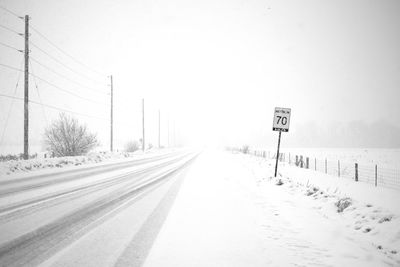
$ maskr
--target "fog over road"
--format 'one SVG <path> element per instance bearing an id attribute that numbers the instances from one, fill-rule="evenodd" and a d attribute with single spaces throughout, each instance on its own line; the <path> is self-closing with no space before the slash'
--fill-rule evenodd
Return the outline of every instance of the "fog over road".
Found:
<path id="1" fill-rule="evenodd" d="M 13 179 L 3 180 L 0 184 L 0 266 L 73 265 L 109 266 L 139 265 L 145 258 L 166 216 L 184 176 L 185 170 L 198 155 L 192 151 L 179 151 L 160 154 L 147 158 L 75 169 Z M 67 254 L 67 260 L 56 261 Z"/>

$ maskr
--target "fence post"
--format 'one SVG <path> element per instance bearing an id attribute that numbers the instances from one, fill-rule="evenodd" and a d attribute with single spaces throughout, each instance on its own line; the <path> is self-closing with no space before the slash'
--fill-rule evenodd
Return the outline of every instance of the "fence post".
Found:
<path id="1" fill-rule="evenodd" d="M 340 160 L 338 160 L 338 177 L 340 177 Z"/>
<path id="2" fill-rule="evenodd" d="M 304 156 L 300 155 L 300 166 L 302 169 L 304 164 L 303 161 L 303 157 Z"/>
<path id="3" fill-rule="evenodd" d="M 315 157 L 314 161 L 315 167 L 315 171 L 317 171 L 317 161 Z"/>
<path id="4" fill-rule="evenodd" d="M 306 169 L 309 169 L 309 157 L 306 157 L 306 167 L 305 165 Z"/>
<path id="5" fill-rule="evenodd" d="M 327 159 L 325 157 L 325 174 L 327 174 Z"/>
<path id="6" fill-rule="evenodd" d="M 377 186 L 377 178 L 378 180 L 377 173 L 377 165 L 375 165 L 375 186 Z"/>
<path id="7" fill-rule="evenodd" d="M 358 182 L 358 163 L 355 163 L 355 181 Z"/>

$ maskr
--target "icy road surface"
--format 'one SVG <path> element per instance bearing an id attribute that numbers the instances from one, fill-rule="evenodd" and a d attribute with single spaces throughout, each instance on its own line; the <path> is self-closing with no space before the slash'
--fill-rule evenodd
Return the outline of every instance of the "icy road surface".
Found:
<path id="1" fill-rule="evenodd" d="M 399 192 L 373 187 L 282 165 L 277 179 L 271 177 L 274 169 L 273 162 L 253 156 L 210 150 L 199 154 L 180 151 L 157 155 L 144 159 L 73 170 L 51 175 L 45 174 L 34 177 L 24 177 L 13 181 L 9 179 L 0 183 L 0 266 L 9 266 L 192 266 L 400 266 L 400 223 Z M 337 203 L 343 200 L 345 204 L 339 213 Z"/>
<path id="2" fill-rule="evenodd" d="M 103 266 L 124 265 L 126 257 L 131 258 L 132 249 L 134 260 L 127 265 L 140 265 L 140 260 L 144 259 L 162 223 L 183 179 L 187 168 L 193 161 L 197 154 L 193 152 L 181 151 L 160 154 L 150 158 L 126 161 L 110 164 L 58 171 L 48 172 L 16 179 L 7 178 L 0 181 L 0 266 Z M 152 233 L 146 230 L 150 225 Z"/>

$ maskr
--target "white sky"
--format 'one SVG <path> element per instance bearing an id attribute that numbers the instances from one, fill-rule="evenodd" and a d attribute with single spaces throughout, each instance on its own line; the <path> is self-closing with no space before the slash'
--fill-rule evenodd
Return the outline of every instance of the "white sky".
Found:
<path id="1" fill-rule="evenodd" d="M 56 50 L 35 32 L 31 32 L 31 41 L 70 67 L 102 83 L 96 84 L 65 69 L 32 46 L 31 56 L 52 69 L 88 86 L 107 91 L 107 75 L 113 74 L 115 93 L 115 143 L 120 147 L 131 138 L 139 139 L 141 134 L 141 98 L 146 100 L 147 140 L 157 145 L 157 111 L 161 110 L 162 119 L 163 144 L 166 144 L 167 120 L 169 115 L 171 138 L 174 124 L 176 141 L 182 143 L 243 144 L 265 145 L 276 143 L 276 134 L 271 131 L 274 106 L 292 107 L 291 132 L 285 136 L 293 139 L 297 128 L 314 121 L 319 127 L 336 122 L 346 123 L 355 120 L 371 123 L 383 120 L 400 128 L 400 15 L 400 1 L 341 1 L 270 1 L 172 0 L 166 1 L 90 0 L 86 1 L 12 0 L 0 1 L 1 5 L 21 15 L 30 14 L 32 26 L 64 50 L 82 62 L 104 74 L 100 76 L 81 66 Z M 100 120 L 78 117 L 97 132 L 104 146 L 109 147 L 109 107 L 78 99 L 38 81 L 39 92 L 44 103 L 104 118 Z M 22 101 L 15 101 L 1 149 L 6 151 L 6 145 L 22 148 Z M 108 96 L 94 93 L 74 85 L 32 62 L 33 70 L 35 74 L 59 86 L 101 103 L 108 103 Z M 41 135 L 46 122 L 41 108 L 31 105 L 31 147 L 40 145 Z M 0 93 L 13 95 L 18 73 L 0 66 Z M 21 53 L 0 46 L 0 63 L 20 67 L 23 57 Z M 0 41 L 23 50 L 23 38 L 0 28 Z M 0 9 L 0 24 L 22 32 L 24 23 Z M 0 129 L 2 133 L 12 100 L 0 97 Z M 56 111 L 44 109 L 48 122 L 58 116 Z M 31 98 L 39 102 L 33 79 L 31 79 Z M 23 96 L 22 76 L 16 96 Z"/>

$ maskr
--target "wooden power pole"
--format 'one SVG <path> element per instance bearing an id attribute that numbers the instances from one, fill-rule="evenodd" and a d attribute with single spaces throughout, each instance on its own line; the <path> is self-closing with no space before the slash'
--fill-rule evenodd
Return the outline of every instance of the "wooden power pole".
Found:
<path id="1" fill-rule="evenodd" d="M 111 96 L 111 103 L 110 120 L 110 151 L 113 152 L 113 77 L 111 74 L 110 78 Z"/>
<path id="2" fill-rule="evenodd" d="M 144 103 L 144 99 L 142 99 L 142 131 L 143 129 L 142 136 L 142 150 L 145 151 L 145 112 Z"/>
<path id="3" fill-rule="evenodd" d="M 29 157 L 29 102 L 29 16 L 25 14 L 25 32 L 24 36 L 25 41 L 24 60 L 25 58 L 24 75 L 24 155 L 24 159 L 28 159 Z"/>

